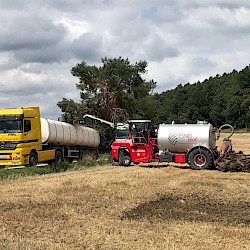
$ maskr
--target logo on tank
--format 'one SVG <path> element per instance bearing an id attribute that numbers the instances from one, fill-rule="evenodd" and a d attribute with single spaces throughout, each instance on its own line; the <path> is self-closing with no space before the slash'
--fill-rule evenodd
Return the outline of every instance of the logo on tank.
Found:
<path id="1" fill-rule="evenodd" d="M 197 137 L 192 137 L 194 136 L 190 133 L 171 133 L 170 135 L 169 133 L 168 139 L 169 143 L 173 145 L 177 145 L 175 144 L 180 140 L 190 142 L 197 142 Z"/>
<path id="2" fill-rule="evenodd" d="M 168 139 L 169 143 L 173 145 L 175 145 L 177 143 L 179 136 L 178 135 L 180 134 L 176 133 L 171 133 L 170 135 L 169 133 Z"/>

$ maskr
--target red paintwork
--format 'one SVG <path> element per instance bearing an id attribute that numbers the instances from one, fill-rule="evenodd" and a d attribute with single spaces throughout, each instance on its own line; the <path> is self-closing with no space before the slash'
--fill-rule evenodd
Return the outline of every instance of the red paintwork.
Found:
<path id="1" fill-rule="evenodd" d="M 116 161 L 118 161 L 119 148 L 124 148 L 124 147 L 128 149 L 132 160 L 132 162 L 150 162 L 154 159 L 158 159 L 159 158 L 158 153 L 154 153 L 154 150 L 156 146 L 156 139 L 152 139 L 148 134 L 148 142 L 150 143 L 146 143 L 146 140 L 144 136 L 138 137 L 137 139 L 145 142 L 143 143 L 135 142 L 135 139 L 131 136 L 130 135 L 127 139 L 121 140 L 117 140 L 112 143 L 112 159 Z"/>
<path id="2" fill-rule="evenodd" d="M 131 156 L 131 161 L 135 163 L 141 163 L 139 162 L 148 163 L 154 161 L 159 161 L 159 157 L 158 150 L 154 149 L 158 148 L 157 143 L 157 139 L 155 138 L 151 138 L 149 133 L 145 136 L 147 136 L 147 141 L 145 137 L 141 132 L 138 137 L 134 138 L 132 134 L 129 133 L 128 137 L 126 139 L 122 140 L 120 139 L 113 142 L 111 147 L 112 149 L 112 159 L 117 162 L 119 157 L 119 150 L 122 149 L 127 148 L 125 149 L 129 151 L 130 158 Z M 178 163 L 186 163 L 186 154 L 175 154 L 175 162 Z M 158 131 L 159 130 L 155 130 L 156 138 L 158 133 Z"/>
<path id="3" fill-rule="evenodd" d="M 175 154 L 175 163 L 182 163 L 180 164 L 185 163 L 186 163 L 186 154 Z"/>

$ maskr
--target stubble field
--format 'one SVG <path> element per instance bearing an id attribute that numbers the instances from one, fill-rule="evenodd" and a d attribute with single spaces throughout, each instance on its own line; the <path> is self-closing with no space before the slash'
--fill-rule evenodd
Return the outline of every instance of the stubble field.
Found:
<path id="1" fill-rule="evenodd" d="M 151 167 L 133 166 L 129 168 L 110 166 L 97 167 L 62 173 L 39 176 L 27 177 L 14 180 L 4 180 L 0 182 L 0 249 L 127 249 L 250 249 L 250 175 L 246 173 L 225 173 L 217 171 L 193 171 L 181 165 L 176 167 L 170 165 L 166 167 Z M 250 134 L 234 134 L 232 138 L 235 150 L 242 150 L 250 155 Z"/>

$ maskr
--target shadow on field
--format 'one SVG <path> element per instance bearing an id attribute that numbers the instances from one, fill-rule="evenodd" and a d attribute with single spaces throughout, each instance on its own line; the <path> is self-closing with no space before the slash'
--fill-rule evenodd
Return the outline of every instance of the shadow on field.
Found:
<path id="1" fill-rule="evenodd" d="M 132 220 L 147 220 L 152 223 L 159 222 L 163 222 L 177 220 L 181 220 L 197 222 L 201 221 L 206 222 L 214 222 L 221 223 L 225 225 L 237 225 L 235 224 L 250 225 L 250 203 L 245 201 L 233 202 L 227 202 L 220 200 L 214 200 L 207 196 L 202 196 L 198 194 L 192 194 L 180 196 L 171 194 L 169 195 L 160 196 L 157 200 L 150 201 L 140 204 L 132 210 L 124 212 L 121 218 L 123 220 L 127 219 Z"/>

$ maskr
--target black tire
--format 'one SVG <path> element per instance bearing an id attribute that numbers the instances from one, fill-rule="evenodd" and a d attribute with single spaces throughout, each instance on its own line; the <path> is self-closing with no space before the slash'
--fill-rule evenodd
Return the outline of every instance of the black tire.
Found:
<path id="1" fill-rule="evenodd" d="M 31 152 L 29 156 L 29 166 L 36 166 L 38 161 L 37 156 L 35 152 Z"/>
<path id="2" fill-rule="evenodd" d="M 124 151 L 120 151 L 119 154 L 119 158 L 118 160 L 119 166 L 130 166 L 131 162 L 131 157 L 127 155 L 125 155 Z"/>
<path id="3" fill-rule="evenodd" d="M 190 152 L 189 156 L 188 157 L 188 161 L 191 168 L 195 170 L 202 170 L 211 168 L 213 165 L 213 157 L 212 153 L 208 150 L 203 148 L 197 148 Z"/>
<path id="4" fill-rule="evenodd" d="M 63 156 L 61 151 L 60 150 L 56 150 L 55 154 L 55 158 L 54 163 L 59 164 L 62 162 L 63 162 Z"/>
<path id="5" fill-rule="evenodd" d="M 85 153 L 83 149 L 81 149 L 80 152 L 79 160 L 82 161 L 84 160 L 84 155 L 85 157 L 84 153 Z"/>
<path id="6" fill-rule="evenodd" d="M 121 166 L 123 165 L 123 163 L 124 151 L 122 150 L 123 151 L 119 151 L 118 160 L 118 165 Z"/>

